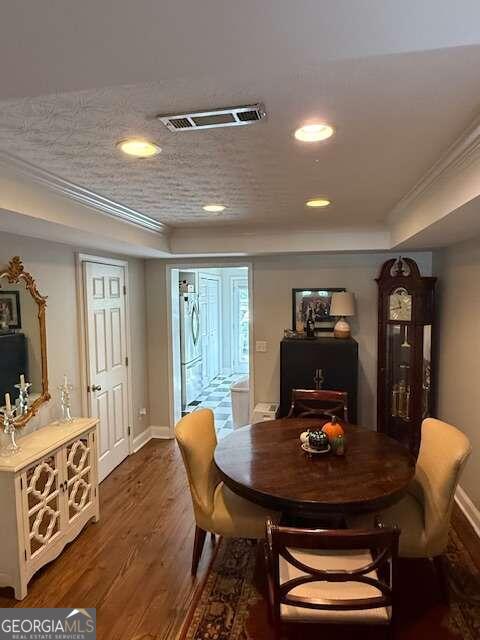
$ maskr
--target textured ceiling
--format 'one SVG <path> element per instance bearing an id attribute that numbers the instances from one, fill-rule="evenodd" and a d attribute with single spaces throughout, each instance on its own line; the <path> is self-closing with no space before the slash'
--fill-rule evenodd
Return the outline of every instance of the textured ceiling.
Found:
<path id="1" fill-rule="evenodd" d="M 352 227 L 377 225 L 480 111 L 477 80 L 480 63 L 480 46 L 339 61 L 299 67 L 297 74 L 280 69 L 263 75 L 261 67 L 243 71 L 241 78 L 228 73 L 129 86 L 124 86 L 0 102 L 0 148 L 70 181 L 173 226 L 191 226 L 213 224 L 321 227 Z M 264 101 L 269 118 L 252 126 L 187 133 L 171 133 L 153 117 L 156 113 L 250 103 Z M 337 127 L 337 135 L 329 142 L 306 146 L 295 141 L 291 135 L 296 126 L 312 116 L 325 118 Z M 164 151 L 151 160 L 131 160 L 118 152 L 114 142 L 129 135 L 144 135 L 156 141 Z M 305 209 L 304 201 L 318 195 L 327 195 L 335 204 L 319 212 Z M 227 212 L 218 217 L 203 213 L 201 206 L 211 201 L 227 204 Z"/>

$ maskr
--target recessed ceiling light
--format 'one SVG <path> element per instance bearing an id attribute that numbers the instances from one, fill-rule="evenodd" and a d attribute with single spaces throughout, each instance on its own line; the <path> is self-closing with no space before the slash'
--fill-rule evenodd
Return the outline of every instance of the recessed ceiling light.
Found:
<path id="1" fill-rule="evenodd" d="M 315 198 L 317 199 L 313 199 L 306 202 L 306 206 L 314 208 L 320 208 L 325 207 L 331 204 L 331 201 L 325 198 Z"/>
<path id="2" fill-rule="evenodd" d="M 209 204 L 204 206 L 203 205 L 203 210 L 210 213 L 220 213 L 224 211 L 226 207 L 224 205 L 218 204 Z"/>
<path id="3" fill-rule="evenodd" d="M 308 124 L 301 127 L 296 130 L 294 135 L 296 139 L 305 142 L 312 142 L 321 141 L 330 138 L 334 133 L 334 128 L 326 123 L 311 123 L 313 124 Z"/>
<path id="4" fill-rule="evenodd" d="M 147 158 L 155 156 L 161 152 L 161 148 L 153 142 L 140 138 L 128 138 L 119 141 L 116 146 L 124 153 L 138 158 Z"/>

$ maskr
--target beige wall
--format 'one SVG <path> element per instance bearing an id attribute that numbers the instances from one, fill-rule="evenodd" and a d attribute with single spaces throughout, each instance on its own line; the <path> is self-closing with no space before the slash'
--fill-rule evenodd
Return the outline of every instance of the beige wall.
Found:
<path id="1" fill-rule="evenodd" d="M 145 260 L 128 258 L 129 282 L 130 322 L 132 368 L 131 372 L 133 403 L 133 435 L 137 435 L 150 425 L 148 382 L 147 337 L 146 297 L 145 280 Z M 143 408 L 147 409 L 147 415 L 142 418 L 139 414 L 139 410 Z"/>
<path id="2" fill-rule="evenodd" d="M 453 246 L 436 255 L 434 262 L 434 275 L 438 275 L 439 341 L 439 375 L 437 413 L 438 417 L 459 427 L 469 438 L 473 447 L 473 452 L 464 472 L 461 485 L 475 505 L 480 510 L 480 460 L 479 456 L 480 444 L 479 412 L 478 407 L 479 390 L 480 352 L 479 322 L 480 310 L 480 238 Z"/>
<path id="3" fill-rule="evenodd" d="M 155 426 L 164 427 L 169 425 L 168 386 L 168 345 L 166 299 L 166 262 L 159 260 L 147 260 L 146 265 L 147 334 L 148 354 L 148 369 L 150 412 L 150 424 Z"/>
<path id="4" fill-rule="evenodd" d="M 279 345 L 284 328 L 291 327 L 291 305 L 292 287 L 345 287 L 357 295 L 357 315 L 352 323 L 353 334 L 359 343 L 359 395 L 358 399 L 359 421 L 366 426 L 374 428 L 376 422 L 377 286 L 374 280 L 382 263 L 393 255 L 382 253 L 358 253 L 354 254 L 329 254 L 252 257 L 253 269 L 254 340 L 267 340 L 268 352 L 254 354 L 255 380 L 255 401 L 273 401 L 279 399 Z M 166 261 L 149 261 L 146 267 L 151 410 L 152 424 L 162 426 L 169 425 L 168 390 L 168 366 L 166 304 Z M 409 254 L 416 259 L 423 275 L 431 275 L 431 252 Z M 238 264 L 240 259 L 224 260 L 215 260 L 215 264 Z"/>
<path id="5" fill-rule="evenodd" d="M 37 428 L 56 417 L 58 397 L 56 389 L 66 373 L 75 388 L 72 400 L 73 415 L 81 415 L 80 386 L 80 362 L 76 282 L 75 249 L 70 246 L 1 233 L 0 238 L 0 266 L 5 266 L 13 255 L 18 255 L 22 258 L 26 270 L 31 272 L 37 282 L 39 290 L 42 294 L 48 296 L 46 317 L 48 361 L 50 389 L 52 400 L 41 411 L 38 417 L 30 422 L 26 430 Z M 134 409 L 134 434 L 138 433 L 148 426 L 148 416 L 142 420 L 138 415 L 138 408 L 148 407 L 148 392 L 146 382 L 146 327 L 144 277 L 144 260 L 129 259 L 130 292 L 132 307 L 131 319 L 132 347 L 132 370 Z"/>

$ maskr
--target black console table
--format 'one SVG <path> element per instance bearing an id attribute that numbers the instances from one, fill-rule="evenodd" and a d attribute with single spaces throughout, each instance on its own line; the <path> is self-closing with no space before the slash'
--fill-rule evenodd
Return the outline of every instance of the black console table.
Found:
<path id="1" fill-rule="evenodd" d="M 278 415 L 282 417 L 286 416 L 290 409 L 292 389 L 319 389 L 347 391 L 349 401 L 349 420 L 355 424 L 357 417 L 358 346 L 358 344 L 353 338 L 347 339 L 337 339 L 333 337 L 323 337 L 312 339 L 306 339 L 284 338 L 281 343 L 280 386 L 280 405 Z"/>
<path id="2" fill-rule="evenodd" d="M 23 373 L 28 381 L 28 371 L 27 344 L 25 335 L 21 333 L 15 334 L 0 334 L 0 405 L 3 405 L 4 394 L 8 392 L 10 394 L 12 401 L 18 396 L 18 391 L 14 386 L 19 383 L 19 376 Z"/>

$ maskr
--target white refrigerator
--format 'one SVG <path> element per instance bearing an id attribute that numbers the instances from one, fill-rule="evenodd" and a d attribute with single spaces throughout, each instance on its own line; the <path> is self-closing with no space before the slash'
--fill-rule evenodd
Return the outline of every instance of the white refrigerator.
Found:
<path id="1" fill-rule="evenodd" d="M 202 353 L 201 348 L 200 325 L 199 302 L 197 293 L 180 293 L 180 334 L 181 356 L 182 398 L 182 411 L 185 411 L 188 405 L 197 398 L 202 389 Z"/>

